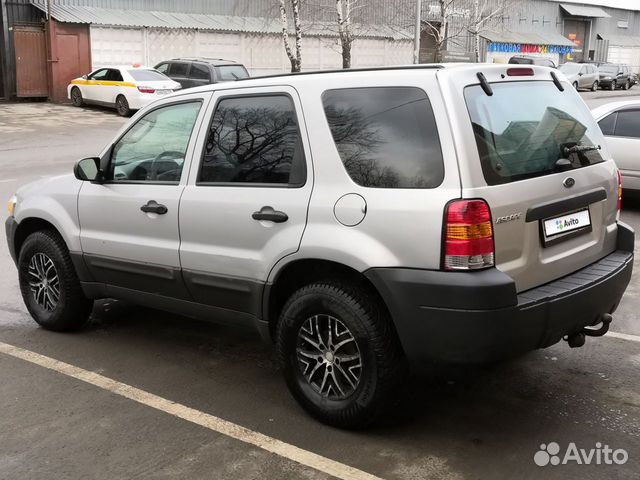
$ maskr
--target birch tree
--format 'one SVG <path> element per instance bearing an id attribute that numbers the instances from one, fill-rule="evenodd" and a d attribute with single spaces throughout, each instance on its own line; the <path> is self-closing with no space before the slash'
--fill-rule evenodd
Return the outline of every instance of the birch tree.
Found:
<path id="1" fill-rule="evenodd" d="M 301 0 L 279 0 L 280 19 L 281 21 L 283 42 L 286 53 L 291 63 L 291 72 L 300 72 L 302 61 L 302 29 L 300 17 L 300 8 Z M 291 15 L 293 19 L 294 33 L 295 38 L 293 47 L 292 48 L 289 32 L 289 21 L 287 11 L 290 6 Z"/>
<path id="2" fill-rule="evenodd" d="M 454 26 L 452 20 L 454 13 L 454 4 L 456 0 L 437 0 L 437 6 L 439 12 L 436 20 L 425 21 L 424 23 L 427 33 L 431 35 L 434 39 L 434 62 L 440 61 L 441 52 L 445 47 L 448 40 L 459 37 L 462 32 L 466 29 L 466 25 L 460 25 Z"/>
<path id="3" fill-rule="evenodd" d="M 351 67 L 351 50 L 354 39 L 352 29 L 352 9 L 357 0 L 336 0 L 336 8 L 338 27 L 338 31 L 341 47 L 342 61 L 342 65 L 345 70 Z"/>
<path id="4" fill-rule="evenodd" d="M 480 34 L 487 25 L 496 18 L 500 17 L 512 7 L 515 6 L 516 0 L 501 0 L 497 5 L 495 1 L 487 0 L 472 0 L 472 10 L 470 19 L 468 23 L 468 31 L 473 41 L 474 56 L 476 62 L 480 62 Z"/>

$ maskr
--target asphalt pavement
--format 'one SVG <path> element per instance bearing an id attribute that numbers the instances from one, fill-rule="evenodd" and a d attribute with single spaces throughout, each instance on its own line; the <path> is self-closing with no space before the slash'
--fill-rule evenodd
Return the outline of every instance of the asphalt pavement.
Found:
<path id="1" fill-rule="evenodd" d="M 640 465 L 640 282 L 634 277 L 611 326 L 615 334 L 589 340 L 582 349 L 570 349 L 564 342 L 508 362 L 474 367 L 435 365 L 419 376 L 413 376 L 398 395 L 399 403 L 380 425 L 354 433 L 326 427 L 309 418 L 291 398 L 276 367 L 272 350 L 252 332 L 206 323 L 109 300 L 97 302 L 90 325 L 78 333 L 58 334 L 39 329 L 27 314 L 19 294 L 16 270 L 7 252 L 5 236 L 0 236 L 0 389 L 0 480 L 47 479 L 322 479 L 326 478 L 363 479 L 639 479 Z M 30 103 L 0 105 L 0 199 L 8 199 L 18 186 L 39 177 L 69 172 L 77 158 L 97 155 L 125 121 L 108 110 Z M 571 448 L 593 450 L 592 464 L 552 465 L 556 442 L 560 448 L 559 459 Z M 640 231 L 640 199 L 625 200 L 622 219 Z M 624 464 L 604 464 L 605 446 L 627 453 Z M 619 98 L 618 92 L 584 93 L 590 105 Z M 550 465 L 536 466 L 535 460 L 549 460 Z"/>

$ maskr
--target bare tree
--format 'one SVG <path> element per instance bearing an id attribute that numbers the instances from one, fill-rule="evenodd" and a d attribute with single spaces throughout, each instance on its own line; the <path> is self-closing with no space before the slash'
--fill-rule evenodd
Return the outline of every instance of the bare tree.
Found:
<path id="1" fill-rule="evenodd" d="M 279 0 L 280 18 L 282 26 L 282 34 L 284 47 L 291 64 L 291 72 L 300 72 L 302 60 L 302 29 L 300 17 L 300 8 L 301 0 Z M 287 6 L 289 6 L 293 20 L 295 39 L 295 48 L 292 48 L 289 35 L 289 22 L 287 12 Z"/>
<path id="2" fill-rule="evenodd" d="M 440 61 L 441 52 L 445 47 L 448 40 L 458 38 L 462 32 L 466 29 L 466 25 L 462 24 L 454 25 L 452 19 L 455 14 L 454 7 L 455 0 L 437 0 L 437 5 L 435 6 L 438 11 L 436 20 L 429 20 L 424 22 L 427 33 L 431 35 L 434 39 L 434 61 Z"/>
<path id="3" fill-rule="evenodd" d="M 480 34 L 487 25 L 496 18 L 501 16 L 516 4 L 516 0 L 501 0 L 497 5 L 495 1 L 487 0 L 473 0 L 472 5 L 472 9 L 470 18 L 468 22 L 468 31 L 473 40 L 474 57 L 476 62 L 480 62 Z"/>
<path id="4" fill-rule="evenodd" d="M 336 8 L 338 27 L 338 32 L 341 44 L 343 69 L 351 68 L 351 48 L 354 39 L 352 29 L 352 9 L 354 5 L 359 0 L 336 0 Z"/>

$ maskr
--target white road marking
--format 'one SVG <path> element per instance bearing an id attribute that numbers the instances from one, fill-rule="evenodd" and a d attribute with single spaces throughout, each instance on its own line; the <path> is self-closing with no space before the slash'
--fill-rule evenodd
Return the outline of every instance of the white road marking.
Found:
<path id="1" fill-rule="evenodd" d="M 614 332 L 609 331 L 605 336 L 605 337 L 609 337 L 627 340 L 629 341 L 640 342 L 640 336 L 634 335 L 615 332 Z"/>
<path id="2" fill-rule="evenodd" d="M 87 383 L 107 391 L 227 436 L 262 449 L 282 457 L 339 479 L 348 480 L 382 480 L 381 478 L 333 460 L 276 439 L 209 414 L 197 410 L 98 374 L 19 347 L 0 342 L 0 352 Z"/>
<path id="3" fill-rule="evenodd" d="M 3 183 L 14 182 L 17 180 L 13 179 L 2 179 L 1 181 L 0 179 L 0 183 Z"/>

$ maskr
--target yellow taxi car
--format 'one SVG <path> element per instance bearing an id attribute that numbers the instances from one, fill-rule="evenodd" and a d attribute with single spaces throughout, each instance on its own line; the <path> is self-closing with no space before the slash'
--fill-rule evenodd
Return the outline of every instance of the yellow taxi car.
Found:
<path id="1" fill-rule="evenodd" d="M 157 99 L 181 88 L 180 84 L 152 68 L 137 65 L 129 66 L 115 66 L 103 67 L 79 78 L 72 80 L 67 89 L 68 97 L 76 107 L 80 107 L 86 104 L 97 104 L 115 108 L 120 116 L 129 116 L 133 110 L 137 110 Z"/>

